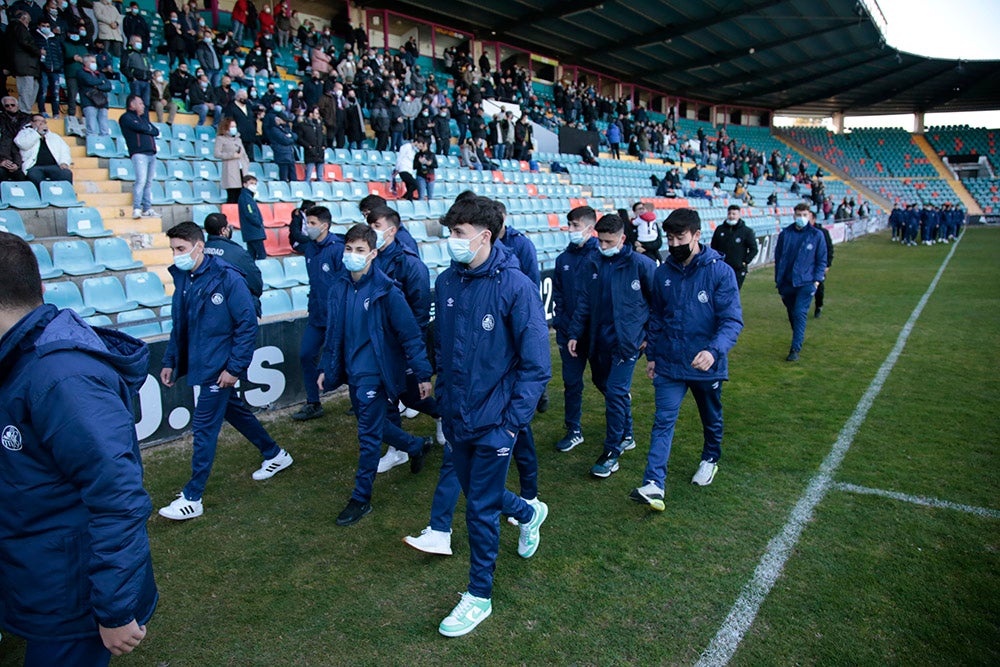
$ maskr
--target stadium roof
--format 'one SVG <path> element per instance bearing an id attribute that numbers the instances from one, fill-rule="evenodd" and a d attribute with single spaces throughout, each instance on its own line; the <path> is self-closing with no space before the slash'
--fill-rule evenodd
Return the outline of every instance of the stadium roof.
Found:
<path id="1" fill-rule="evenodd" d="M 558 59 L 563 65 L 576 65 L 672 95 L 719 104 L 763 108 L 789 115 L 816 116 L 841 111 L 851 115 L 990 110 L 1000 109 L 1000 61 L 966 61 L 934 59 L 897 51 L 886 44 L 876 20 L 862 2 L 854 0 L 619 0 L 391 0 L 371 0 L 366 7 L 379 6 L 474 32 L 479 40 L 504 42 Z"/>

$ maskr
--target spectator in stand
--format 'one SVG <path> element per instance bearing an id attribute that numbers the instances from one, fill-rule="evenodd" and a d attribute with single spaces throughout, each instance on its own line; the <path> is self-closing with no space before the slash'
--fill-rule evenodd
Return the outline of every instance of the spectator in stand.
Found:
<path id="1" fill-rule="evenodd" d="M 31 114 L 39 92 L 38 80 L 41 75 L 42 66 L 41 62 L 42 54 L 36 43 L 29 28 L 30 16 L 27 11 L 14 12 L 14 19 L 10 24 L 5 35 L 9 40 L 9 47 L 11 55 L 10 70 L 15 78 L 19 102 L 20 111 L 27 114 Z"/>
<path id="2" fill-rule="evenodd" d="M 280 0 L 274 8 L 275 32 L 277 40 L 277 46 L 280 48 L 285 48 L 289 45 L 291 33 L 291 14 L 289 6 L 284 0 Z"/>
<path id="3" fill-rule="evenodd" d="M 734 270 L 738 289 L 741 289 L 751 263 L 758 253 L 758 246 L 755 234 L 740 217 L 740 207 L 736 205 L 730 205 L 727 211 L 727 217 L 723 224 L 716 227 L 711 242 L 711 248 L 721 254 L 725 262 Z"/>
<path id="4" fill-rule="evenodd" d="M 340 83 L 335 83 L 333 88 L 326 91 L 319 101 L 318 106 L 325 130 L 325 144 L 329 147 L 343 148 L 344 142 L 346 116 L 342 105 L 343 97 Z"/>
<path id="5" fill-rule="evenodd" d="M 242 45 L 246 34 L 248 4 L 248 0 L 236 0 L 232 10 L 233 32 L 233 38 L 237 45 Z"/>
<path id="6" fill-rule="evenodd" d="M 179 17 L 176 12 L 171 12 L 169 20 L 164 25 L 164 39 L 166 43 L 168 52 L 168 62 L 171 69 L 173 69 L 175 62 L 186 63 L 188 55 L 183 29 L 180 23 Z"/>
<path id="7" fill-rule="evenodd" d="M 76 116 L 79 90 L 77 76 L 78 72 L 83 68 L 83 58 L 90 52 L 74 24 L 67 35 L 67 40 L 63 42 L 64 71 L 68 104 L 67 115 Z"/>
<path id="8" fill-rule="evenodd" d="M 200 34 L 200 39 L 195 48 L 195 56 L 204 70 L 209 79 L 210 85 L 215 86 L 219 85 L 222 68 L 222 60 L 215 48 L 211 31 L 205 28 Z"/>
<path id="9" fill-rule="evenodd" d="M 133 37 L 130 42 L 130 49 L 121 62 L 121 71 L 130 85 L 131 94 L 140 96 L 145 106 L 149 108 L 150 100 L 150 81 L 152 77 L 152 66 L 148 55 L 143 51 L 144 45 L 139 37 Z"/>
<path id="10" fill-rule="evenodd" d="M 622 127 L 616 116 L 609 125 L 605 133 L 609 143 L 611 152 L 614 159 L 619 160 L 620 158 L 620 144 L 622 140 Z"/>
<path id="11" fill-rule="evenodd" d="M 347 95 L 347 102 L 344 110 L 345 114 L 346 144 L 348 149 L 362 149 L 362 141 L 365 139 L 364 125 L 364 121 L 361 108 L 355 91 L 350 90 Z"/>
<path id="12" fill-rule="evenodd" d="M 248 158 L 253 155 L 253 146 L 256 141 L 257 125 L 253 107 L 250 103 L 248 93 L 244 88 L 235 92 L 233 102 L 223 109 L 222 116 L 232 118 L 237 128 L 237 135 L 240 139 L 244 148 L 244 153 Z M 237 179 L 232 187 L 239 189 L 240 185 Z M 229 130 L 223 130 L 220 123 L 219 132 L 225 134 Z"/>
<path id="13" fill-rule="evenodd" d="M 188 92 L 195 80 L 190 73 L 186 62 L 182 62 L 177 68 L 172 70 L 169 79 L 169 87 L 171 98 L 185 103 L 188 111 L 192 111 L 188 97 Z"/>
<path id="14" fill-rule="evenodd" d="M 215 104 L 214 123 L 217 129 L 225 109 L 229 107 L 235 100 L 236 91 L 232 88 L 232 81 L 227 75 L 223 75 L 219 84 L 213 91 L 213 100 Z"/>
<path id="15" fill-rule="evenodd" d="M 435 171 L 438 165 L 435 155 L 429 149 L 429 142 L 425 139 L 419 138 L 414 142 L 418 151 L 415 155 L 413 164 L 419 196 L 421 200 L 429 200 L 433 198 Z"/>
<path id="16" fill-rule="evenodd" d="M 217 54 L 225 61 L 234 61 L 239 54 L 239 49 L 232 37 L 232 32 L 227 33 L 220 33 L 216 36 L 215 43 L 215 49 Z M 242 79 L 242 71 L 238 76 Z"/>
<path id="17" fill-rule="evenodd" d="M 233 230 L 224 214 L 218 213 L 212 213 L 205 217 L 204 227 L 207 238 L 205 248 L 205 254 L 217 257 L 236 267 L 242 275 L 254 300 L 255 311 L 258 319 L 261 315 L 261 306 L 259 298 L 263 290 L 263 283 L 260 269 L 244 248 L 231 240 Z"/>
<path id="18" fill-rule="evenodd" d="M 270 5 L 266 4 L 262 8 L 260 14 L 258 15 L 259 29 L 257 36 L 258 40 L 273 38 L 276 28 L 274 18 L 272 14 Z"/>
<path id="19" fill-rule="evenodd" d="M 483 170 L 483 164 L 478 155 L 475 143 L 469 136 L 461 146 L 460 153 L 460 166 L 479 171 Z"/>
<path id="20" fill-rule="evenodd" d="M 133 165 L 135 176 L 133 187 L 133 218 L 148 217 L 159 217 L 158 213 L 151 208 L 151 188 L 154 179 L 157 149 L 155 138 L 159 135 L 159 131 L 149 120 L 142 98 L 132 94 L 127 101 L 127 111 L 120 117 L 119 122 Z"/>
<path id="21" fill-rule="evenodd" d="M 0 181 L 24 181 L 26 177 L 21 169 L 21 153 L 14 140 L 18 133 L 31 122 L 31 115 L 19 111 L 17 99 L 6 95 L 2 100 L 3 110 L 0 114 Z"/>
<path id="22" fill-rule="evenodd" d="M 98 65 L 94 56 L 88 55 L 83 57 L 83 66 L 77 73 L 76 77 L 80 95 L 80 100 L 86 126 L 86 132 L 88 136 L 110 136 L 110 127 L 108 121 L 108 111 L 109 101 L 108 94 L 112 90 L 112 86 L 103 73 L 98 70 Z"/>
<path id="23" fill-rule="evenodd" d="M 59 102 L 60 91 L 58 80 L 64 69 L 63 40 L 61 36 L 55 34 L 52 29 L 52 24 L 48 16 L 43 16 L 39 21 L 34 34 L 35 43 L 40 53 L 40 83 L 37 101 L 39 112 L 45 115 L 45 100 L 51 100 L 52 117 L 59 118 L 60 107 Z"/>
<path id="24" fill-rule="evenodd" d="M 809 205 L 802 203 L 795 206 L 795 221 L 779 233 L 775 249 L 775 284 L 786 308 L 793 335 L 790 350 L 785 360 L 792 362 L 797 361 L 804 341 L 808 312 L 812 298 L 824 278 L 827 267 L 827 254 L 826 243 L 822 232 L 810 225 L 811 219 Z"/>
<path id="25" fill-rule="evenodd" d="M 274 161 L 279 170 L 279 180 L 289 182 L 298 180 L 295 167 L 296 157 L 296 152 L 295 148 L 299 137 L 291 128 L 283 113 L 276 113 L 265 134 L 274 154 Z"/>
<path id="26" fill-rule="evenodd" d="M 376 150 L 383 151 L 388 147 L 391 121 L 389 108 L 390 104 L 389 96 L 391 91 L 385 88 L 371 106 L 369 116 L 369 121 L 376 140 Z"/>
<path id="27" fill-rule="evenodd" d="M 151 44 L 150 37 L 150 30 L 145 18 L 141 14 L 137 2 L 132 1 L 129 6 L 128 12 L 123 20 L 123 29 L 125 40 L 130 41 L 136 36 L 146 48 Z"/>
<path id="28" fill-rule="evenodd" d="M 303 161 L 305 165 L 305 181 L 322 180 L 323 176 L 323 166 L 325 150 L 324 137 L 324 129 L 318 107 L 314 106 L 309 109 L 307 116 L 295 126 L 295 132 L 298 145 L 303 148 Z"/>
<path id="29" fill-rule="evenodd" d="M 97 37 L 105 43 L 111 55 L 117 57 L 121 57 L 123 49 L 123 40 L 122 29 L 123 18 L 110 0 L 99 0 L 94 3 L 93 9 L 97 23 Z"/>
<path id="30" fill-rule="evenodd" d="M 344 84 L 349 86 L 354 83 L 354 80 L 357 73 L 357 68 L 353 54 L 348 54 L 346 58 L 338 64 L 336 70 Z"/>
<path id="31" fill-rule="evenodd" d="M 405 192 L 402 199 L 413 200 L 418 193 L 418 188 L 416 180 L 413 175 L 417 148 L 413 142 L 408 141 L 401 146 L 397 152 L 397 156 L 395 168 L 393 174 L 393 188 L 395 191 L 395 176 L 399 176 L 405 187 Z"/>
<path id="32" fill-rule="evenodd" d="M 437 155 L 448 155 L 451 145 L 450 119 L 447 108 L 442 106 L 434 120 L 433 130 Z"/>
<path id="33" fill-rule="evenodd" d="M 520 161 L 527 161 L 531 152 L 533 141 L 533 128 L 527 113 L 523 113 L 515 125 L 515 135 L 514 139 L 515 149 L 513 159 Z"/>
<path id="34" fill-rule="evenodd" d="M 263 224 L 263 218 L 259 206 L 255 200 L 258 186 L 257 178 L 251 174 L 244 174 L 242 179 L 243 188 L 238 199 L 238 208 L 241 232 L 249 254 L 255 260 L 265 259 L 267 255 L 264 245 L 266 235 Z"/>
<path id="35" fill-rule="evenodd" d="M 171 98 L 169 87 L 163 74 L 160 70 L 154 70 L 152 74 L 152 80 L 150 83 L 150 91 L 151 109 L 156 112 L 157 122 L 164 123 L 164 112 L 167 112 L 167 124 L 173 125 L 176 113 L 178 109 L 177 105 Z"/>
<path id="36" fill-rule="evenodd" d="M 633 216 L 630 221 L 631 226 L 635 228 L 636 232 L 635 250 L 643 254 L 658 264 L 660 260 L 659 252 L 662 245 L 662 238 L 655 213 L 647 209 L 645 204 L 637 202 L 632 206 Z"/>
<path id="37" fill-rule="evenodd" d="M 38 114 L 32 117 L 30 125 L 22 129 L 15 138 L 15 143 L 21 151 L 22 168 L 28 178 L 37 188 L 42 181 L 64 181 L 73 182 L 73 174 L 71 170 L 72 160 L 68 144 L 58 135 L 49 131 L 45 118 Z"/>
<path id="38" fill-rule="evenodd" d="M 207 75 L 201 74 L 198 79 L 194 80 L 189 88 L 187 96 L 189 109 L 198 115 L 198 126 L 202 126 L 206 124 L 207 115 L 212 114 L 214 118 L 217 116 L 214 92 L 210 87 L 210 83 Z"/>
<path id="39" fill-rule="evenodd" d="M 238 203 L 244 177 L 249 171 L 250 160 L 236 120 L 230 117 L 224 117 L 221 122 L 216 136 L 213 152 L 214 157 L 221 161 L 221 173 L 220 186 L 227 190 L 227 203 Z"/>

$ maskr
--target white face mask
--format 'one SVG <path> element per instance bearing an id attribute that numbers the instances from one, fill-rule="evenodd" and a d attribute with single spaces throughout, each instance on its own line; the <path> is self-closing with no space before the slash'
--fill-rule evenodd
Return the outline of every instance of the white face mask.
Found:
<path id="1" fill-rule="evenodd" d="M 256 194 L 258 189 L 258 185 L 255 183 L 253 184 L 248 184 L 245 186 L 247 190 L 249 190 L 251 193 Z"/>

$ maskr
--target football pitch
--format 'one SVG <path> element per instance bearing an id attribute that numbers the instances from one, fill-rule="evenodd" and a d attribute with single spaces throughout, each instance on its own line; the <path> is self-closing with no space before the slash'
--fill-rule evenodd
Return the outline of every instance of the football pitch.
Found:
<path id="1" fill-rule="evenodd" d="M 726 432 L 718 475 L 708 488 L 689 484 L 701 453 L 701 426 L 690 396 L 681 411 L 667 481 L 664 513 L 628 501 L 628 491 L 641 484 L 652 417 L 653 389 L 640 362 L 632 389 L 637 448 L 622 455 L 620 471 L 601 481 L 587 474 L 603 442 L 603 400 L 589 382 L 584 395 L 584 444 L 565 454 L 552 447 L 563 434 L 559 357 L 553 346 L 552 405 L 533 424 L 538 449 L 540 497 L 551 507 L 537 554 L 528 561 L 516 555 L 517 529 L 503 524 L 491 617 L 465 638 L 445 639 L 436 630 L 467 583 L 468 550 L 462 500 L 455 517 L 451 557 L 429 556 L 407 548 L 400 539 L 426 526 L 442 448 L 436 446 L 419 476 L 402 466 L 376 478 L 372 514 L 348 529 L 333 525 L 351 492 L 357 456 L 356 429 L 344 399 L 327 400 L 324 418 L 297 424 L 286 413 L 267 418 L 268 430 L 295 456 L 295 465 L 266 482 L 251 481 L 257 451 L 225 426 L 201 518 L 176 524 L 154 515 L 148 526 L 161 599 L 145 641 L 134 654 L 111 664 L 186 667 L 239 665 L 690 665 L 696 663 L 746 665 L 1000 665 L 1000 346 L 1000 229 L 971 228 L 958 244 L 900 248 L 884 233 L 837 246 L 822 319 L 810 318 L 800 362 L 786 363 L 790 331 L 769 267 L 750 274 L 742 291 L 745 329 L 730 359 L 731 380 L 724 389 Z M 190 440 L 144 452 L 146 485 L 157 508 L 168 503 L 189 477 Z M 5 636 L 0 644 L 0 665 L 20 665 L 23 648 L 19 639 Z M 433 422 L 422 416 L 403 425 L 421 435 L 433 435 Z M 508 487 L 517 491 L 517 473 L 512 470 Z"/>

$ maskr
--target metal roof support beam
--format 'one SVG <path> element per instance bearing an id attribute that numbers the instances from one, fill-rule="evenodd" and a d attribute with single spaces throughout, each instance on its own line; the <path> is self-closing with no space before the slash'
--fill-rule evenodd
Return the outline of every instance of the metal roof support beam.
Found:
<path id="1" fill-rule="evenodd" d="M 763 96 L 793 89 L 801 85 L 817 82 L 831 76 L 836 76 L 855 68 L 866 66 L 893 55 L 892 53 L 882 53 L 878 55 L 834 70 L 808 75 L 795 79 L 784 81 L 778 84 L 760 85 L 754 88 L 745 89 L 739 93 L 741 97 L 746 98 Z"/>
<path id="2" fill-rule="evenodd" d="M 494 29 L 497 34 L 508 33 L 519 28 L 524 28 L 545 20 L 560 19 L 568 15 L 582 13 L 602 6 L 605 0 L 591 0 L 587 2 L 582 2 L 571 0 L 566 0 L 549 7 L 535 11 L 500 25 Z"/>
<path id="3" fill-rule="evenodd" d="M 837 94 L 839 99 L 844 98 L 842 108 L 846 111 L 860 106 L 849 98 L 850 91 L 858 86 L 872 82 L 871 74 L 863 72 L 861 76 L 854 82 L 831 85 L 817 93 L 801 95 L 788 102 L 782 104 L 782 108 L 789 108 L 824 100 Z M 887 76 L 892 76 L 898 73 L 923 63 L 924 59 L 920 58 L 906 65 L 900 65 L 894 68 Z M 886 100 L 896 94 L 895 92 L 886 93 L 885 88 L 879 87 L 879 96 Z"/>
<path id="4" fill-rule="evenodd" d="M 870 106 L 890 99 L 897 95 L 899 92 L 890 88 L 880 87 L 875 93 L 865 96 L 850 103 L 848 107 L 848 111 L 854 109 L 862 109 Z M 923 77 L 924 82 L 929 81 L 948 72 L 953 70 L 955 66 L 954 62 L 949 62 L 929 76 Z M 921 58 L 910 64 L 902 66 L 894 70 L 889 76 L 894 76 L 898 73 L 919 65 L 926 63 L 926 59 Z M 952 93 L 953 82 L 949 82 L 947 86 L 948 94 Z"/>
<path id="5" fill-rule="evenodd" d="M 720 88 L 745 83 L 750 83 L 782 74 L 788 73 L 792 66 L 786 62 L 776 67 L 751 72 L 747 72 L 721 79 L 715 79 L 705 83 L 715 88 Z M 809 66 L 817 66 L 841 58 L 858 53 L 856 47 L 825 55 L 822 59 L 811 61 Z"/>

